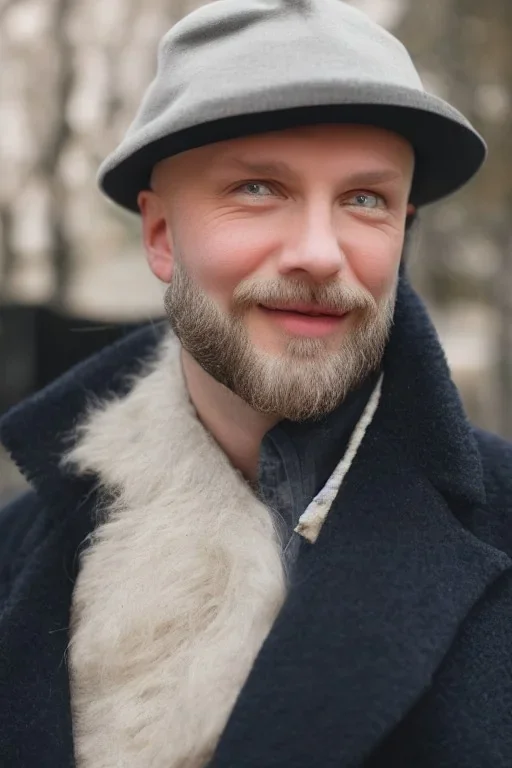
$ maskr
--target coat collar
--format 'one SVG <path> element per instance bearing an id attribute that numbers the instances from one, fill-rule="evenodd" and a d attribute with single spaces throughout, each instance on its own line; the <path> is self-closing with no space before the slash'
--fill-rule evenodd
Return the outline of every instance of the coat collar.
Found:
<path id="1" fill-rule="evenodd" d="M 95 489 L 93 480 L 69 475 L 60 468 L 60 458 L 69 446 L 69 436 L 90 399 L 106 397 L 110 391 L 121 392 L 127 387 L 126 377 L 136 373 L 142 363 L 152 352 L 166 327 L 162 324 L 138 331 L 75 368 L 45 389 L 12 410 L 0 422 L 0 438 L 37 493 L 39 499 L 33 503 L 35 519 L 21 551 L 11 566 L 11 595 L 0 616 L 0 710 L 9 715 L 0 720 L 0 764 L 23 765 L 29 768 L 59 766 L 72 768 L 74 764 L 68 669 L 66 663 L 71 602 L 74 583 L 78 570 L 78 554 L 82 544 L 93 528 L 95 517 Z"/>
<path id="2" fill-rule="evenodd" d="M 394 327 L 384 361 L 384 384 L 380 406 L 316 544 L 302 541 L 294 581 L 288 598 L 259 655 L 232 714 L 212 765 L 216 768 L 264 766 L 358 766 L 429 685 L 467 612 L 510 561 L 474 537 L 463 527 L 473 510 L 485 503 L 482 468 L 478 450 L 450 377 L 438 339 L 418 298 L 403 278 L 400 283 Z M 67 437 L 90 396 L 101 397 L 109 391 L 123 391 L 126 379 L 152 351 L 163 330 L 159 325 L 138 333 L 86 363 L 8 415 L 0 426 L 2 440 L 36 489 L 44 505 L 40 524 L 45 533 L 15 580 L 11 599 L 0 622 L 0 659 L 21 659 L 0 674 L 9 681 L 10 720 L 0 741 L 0 750 L 11 750 L 29 768 L 41 765 L 41 753 L 50 765 L 73 765 L 67 674 L 65 666 L 69 612 L 79 546 L 93 526 L 94 486 L 66 475 L 58 465 Z M 30 739 L 39 736 L 37 751 L 31 752 Z"/>
<path id="3" fill-rule="evenodd" d="M 286 603 L 262 649 L 233 712 L 211 768 L 242 764 L 245 768 L 318 765 L 361 766 L 382 739 L 398 723 L 433 682 L 436 671 L 448 651 L 464 618 L 489 585 L 510 563 L 508 557 L 482 543 L 462 525 L 476 508 L 485 504 L 482 466 L 476 443 L 450 376 L 439 341 L 422 305 L 405 280 L 401 280 L 394 328 L 385 358 L 381 402 L 315 545 L 302 541 L 293 588 Z M 287 728 L 275 725 L 287 721 Z"/>

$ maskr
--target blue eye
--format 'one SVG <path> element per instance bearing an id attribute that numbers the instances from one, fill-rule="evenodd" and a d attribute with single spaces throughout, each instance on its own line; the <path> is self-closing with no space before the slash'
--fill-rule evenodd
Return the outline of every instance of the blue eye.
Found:
<path id="1" fill-rule="evenodd" d="M 358 193 L 351 198 L 350 197 L 349 203 L 361 208 L 370 209 L 370 210 L 375 209 L 381 207 L 384 202 L 383 198 L 379 195 L 367 193 Z"/>
<path id="2" fill-rule="evenodd" d="M 267 184 L 259 182 L 247 182 L 242 185 L 237 189 L 242 190 L 250 190 L 249 196 L 254 197 L 264 197 L 269 196 L 266 194 L 258 194 L 258 190 L 265 189 L 269 192 L 271 196 L 272 192 Z"/>

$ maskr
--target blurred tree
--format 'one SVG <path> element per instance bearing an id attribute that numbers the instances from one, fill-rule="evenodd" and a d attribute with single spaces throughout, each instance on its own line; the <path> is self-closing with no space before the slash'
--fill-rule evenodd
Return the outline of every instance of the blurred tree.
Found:
<path id="1" fill-rule="evenodd" d="M 488 338 L 491 363 L 495 368 L 487 382 L 487 392 L 482 391 L 482 400 L 488 399 L 484 412 L 470 414 L 481 422 L 512 438 L 512 227 L 510 216 L 512 201 L 512 183 L 509 166 L 512 146 L 511 124 L 512 64 L 512 5 L 509 0 L 489 0 L 485 4 L 474 0 L 432 0 L 427 4 L 410 3 L 397 31 L 418 64 L 427 87 L 450 101 L 469 117 L 488 142 L 489 148 L 488 161 L 476 179 L 457 195 L 425 211 L 423 244 L 413 272 L 420 289 L 432 305 L 446 309 L 454 306 L 454 302 L 470 302 L 495 319 L 496 338 Z M 494 412 L 494 422 L 489 423 L 490 411 Z"/>
<path id="2" fill-rule="evenodd" d="M 484 5 L 471 0 L 457 0 L 457 11 L 462 18 L 472 18 L 478 21 L 473 25 L 474 35 L 469 40 L 461 66 L 466 66 L 471 74 L 479 80 L 479 121 L 490 145 L 488 163 L 476 185 L 472 208 L 477 216 L 482 231 L 489 232 L 498 255 L 498 273 L 489 293 L 490 300 L 494 302 L 499 315 L 497 392 L 500 420 L 500 432 L 512 439 L 512 188 L 512 177 L 510 165 L 512 154 L 511 108 L 512 88 L 512 4 L 506 0 L 488 0 Z"/>
<path id="3" fill-rule="evenodd" d="M 66 190 L 60 170 L 60 163 L 72 133 L 68 119 L 68 106 L 75 82 L 74 61 L 74 51 L 69 38 L 68 27 L 73 0 L 54 0 L 50 25 L 50 33 L 55 52 L 55 81 L 52 91 L 51 108 L 53 112 L 52 119 L 52 130 L 47 136 L 46 144 L 41 146 L 41 153 L 35 172 L 41 179 L 48 192 L 48 222 L 50 234 L 50 250 L 54 279 L 51 303 L 58 307 L 66 305 L 67 294 L 73 261 L 73 243 L 68 234 L 65 212 L 66 208 Z"/>

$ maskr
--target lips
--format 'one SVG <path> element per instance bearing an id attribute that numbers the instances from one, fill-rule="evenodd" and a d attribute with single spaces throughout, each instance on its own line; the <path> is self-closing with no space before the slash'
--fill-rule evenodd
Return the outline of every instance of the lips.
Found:
<path id="1" fill-rule="evenodd" d="M 264 309 L 274 311 L 290 313 L 295 313 L 312 317 L 341 317 L 346 313 L 335 310 L 329 308 L 319 307 L 315 305 L 297 304 L 278 305 L 271 304 L 269 305 L 259 305 Z"/>
<path id="2" fill-rule="evenodd" d="M 292 336 L 306 338 L 319 338 L 328 336 L 339 331 L 340 326 L 344 323 L 347 313 L 338 313 L 333 310 L 315 305 L 289 304 L 287 305 L 259 305 L 259 308 L 276 327 Z"/>

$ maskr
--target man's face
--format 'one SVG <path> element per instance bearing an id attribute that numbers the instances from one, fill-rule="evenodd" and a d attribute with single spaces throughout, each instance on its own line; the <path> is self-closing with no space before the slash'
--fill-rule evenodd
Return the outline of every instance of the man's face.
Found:
<path id="1" fill-rule="evenodd" d="M 142 192 L 139 198 L 149 262 L 156 276 L 170 284 L 164 301 L 171 324 L 183 346 L 209 374 L 236 393 L 258 411 L 296 420 L 320 416 L 333 410 L 353 387 L 379 365 L 391 326 L 405 226 L 414 165 L 413 148 L 401 137 L 374 127 L 325 125 L 287 130 L 227 141 L 192 150 L 161 162 L 153 174 L 153 192 Z"/>

